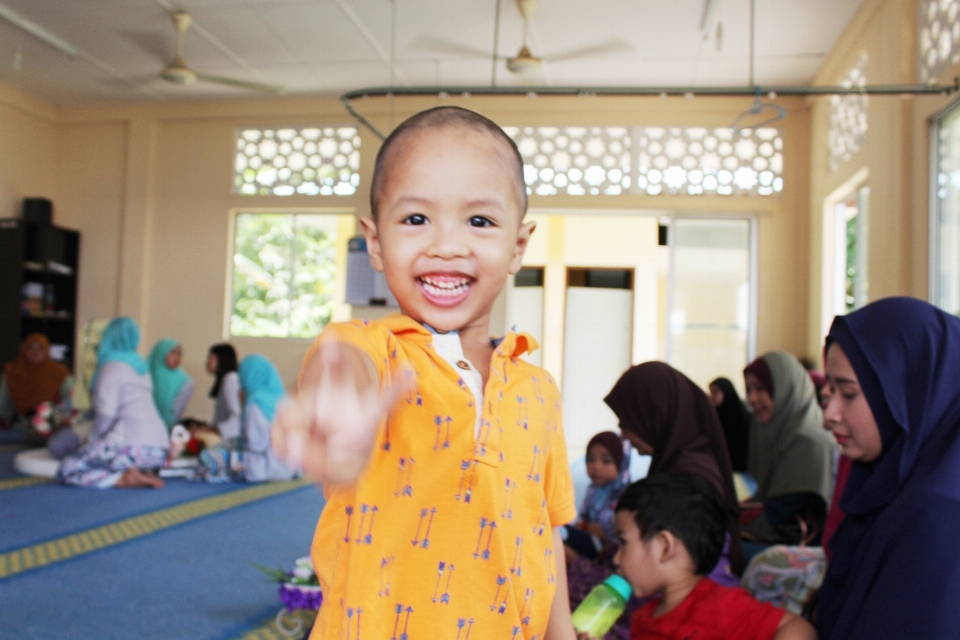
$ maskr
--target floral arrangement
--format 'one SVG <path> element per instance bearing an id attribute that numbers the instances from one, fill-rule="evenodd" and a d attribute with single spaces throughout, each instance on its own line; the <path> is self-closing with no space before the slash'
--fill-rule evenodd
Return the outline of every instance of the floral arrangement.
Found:
<path id="1" fill-rule="evenodd" d="M 289 571 L 281 569 L 276 570 L 254 565 L 273 579 L 279 582 L 279 597 L 287 611 L 302 610 L 318 610 L 322 601 L 321 588 L 310 558 L 304 557 L 297 560 L 293 569 Z"/>

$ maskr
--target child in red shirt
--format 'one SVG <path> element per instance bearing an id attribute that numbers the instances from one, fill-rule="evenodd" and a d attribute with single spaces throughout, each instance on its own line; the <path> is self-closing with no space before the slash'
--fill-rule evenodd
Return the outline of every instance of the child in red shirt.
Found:
<path id="1" fill-rule="evenodd" d="M 726 514 L 719 496 L 709 481 L 692 474 L 670 473 L 647 478 L 630 485 L 618 501 L 615 522 L 620 548 L 614 560 L 620 572 L 632 585 L 636 596 L 649 597 L 660 593 L 633 615 L 630 639 L 761 640 L 816 640 L 818 634 L 804 618 L 753 599 L 744 589 L 723 587 L 705 577 L 713 568 L 721 555 L 726 529 Z"/>

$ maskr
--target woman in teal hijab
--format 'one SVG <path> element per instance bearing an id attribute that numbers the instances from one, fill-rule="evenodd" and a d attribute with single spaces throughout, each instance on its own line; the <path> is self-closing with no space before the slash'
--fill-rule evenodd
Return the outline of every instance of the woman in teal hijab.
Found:
<path id="1" fill-rule="evenodd" d="M 91 391 L 95 390 L 101 369 L 109 362 L 119 361 L 129 365 L 139 376 L 147 372 L 147 364 L 137 351 L 140 339 L 140 332 L 136 323 L 132 318 L 123 316 L 112 319 L 105 328 L 97 349 L 97 368 L 92 378 L 90 387 Z"/>
<path id="2" fill-rule="evenodd" d="M 247 412 L 250 404 L 254 404 L 268 421 L 272 421 L 275 414 L 276 404 L 285 394 L 285 388 L 277 370 L 267 358 L 261 355 L 254 354 L 246 357 L 241 361 L 238 371 L 241 388 L 245 395 L 244 411 Z"/>
<path id="3" fill-rule="evenodd" d="M 112 319 L 104 331 L 99 344 L 97 369 L 92 382 L 91 399 L 94 419 L 87 444 L 61 461 L 57 474 L 61 482 L 76 486 L 102 488 L 119 487 L 162 487 L 164 483 L 154 472 L 165 464 L 168 457 L 169 437 L 153 401 L 153 387 L 145 361 L 136 351 L 141 336 L 136 324 L 129 316 Z"/>
<path id="4" fill-rule="evenodd" d="M 285 387 L 278 371 L 268 359 L 260 355 L 251 355 L 244 358 L 239 365 L 238 372 L 244 405 L 239 442 L 231 448 L 216 447 L 202 451 L 196 478 L 212 482 L 235 481 L 257 482 L 275 480 L 288 480 L 294 476 L 294 471 L 277 458 L 270 446 L 270 431 L 278 402 L 286 396 Z"/>
<path id="5" fill-rule="evenodd" d="M 191 377 L 181 368 L 182 348 L 178 341 L 165 337 L 155 344 L 149 356 L 149 369 L 153 384 L 153 396 L 158 412 L 169 430 L 178 422 L 193 392 L 193 383 Z"/>

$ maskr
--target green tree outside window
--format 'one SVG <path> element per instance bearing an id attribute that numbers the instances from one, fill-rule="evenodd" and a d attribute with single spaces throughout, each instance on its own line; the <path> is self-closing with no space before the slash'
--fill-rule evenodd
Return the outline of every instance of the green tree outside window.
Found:
<path id="1" fill-rule="evenodd" d="M 330 320 L 335 303 L 335 279 L 337 227 L 337 216 L 317 214 L 240 214 L 236 218 L 230 332 L 233 336 L 314 338 Z"/>

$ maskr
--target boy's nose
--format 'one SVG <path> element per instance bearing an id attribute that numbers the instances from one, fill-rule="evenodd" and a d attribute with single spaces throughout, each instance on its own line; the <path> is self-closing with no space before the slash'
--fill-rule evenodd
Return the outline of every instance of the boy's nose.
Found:
<path id="1" fill-rule="evenodd" d="M 441 225 L 437 225 L 428 252 L 431 257 L 436 257 L 444 259 L 449 259 L 463 257 L 469 254 L 469 248 L 465 240 L 464 235 L 460 230 L 449 228 L 445 228 Z"/>

